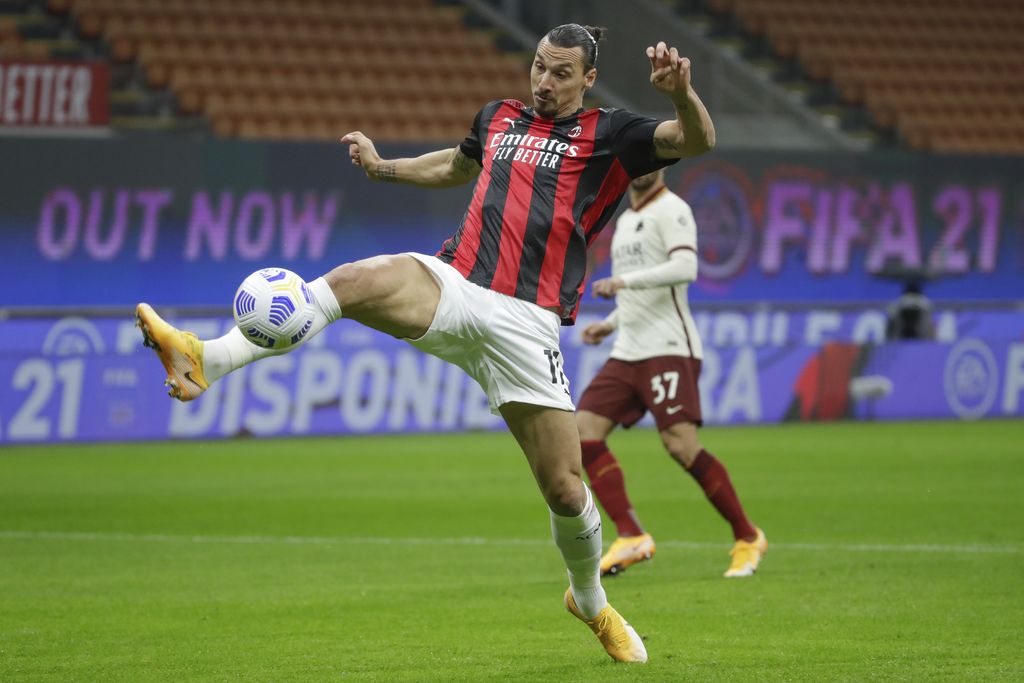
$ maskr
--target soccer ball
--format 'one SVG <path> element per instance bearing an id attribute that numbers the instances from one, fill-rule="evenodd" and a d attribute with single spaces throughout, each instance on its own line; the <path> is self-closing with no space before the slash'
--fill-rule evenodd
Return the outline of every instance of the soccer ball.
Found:
<path id="1" fill-rule="evenodd" d="M 281 268 L 266 268 L 253 273 L 244 279 L 235 294 L 233 308 L 234 318 L 239 329 L 248 340 L 259 346 L 270 349 L 286 349 L 299 343 L 309 331 L 313 324 L 315 309 L 307 284 L 294 272 Z"/>

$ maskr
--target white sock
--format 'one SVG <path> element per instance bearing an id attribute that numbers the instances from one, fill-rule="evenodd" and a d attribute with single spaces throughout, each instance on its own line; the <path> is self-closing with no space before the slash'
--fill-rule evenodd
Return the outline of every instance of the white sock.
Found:
<path id="1" fill-rule="evenodd" d="M 312 327 L 299 343 L 286 349 L 268 349 L 251 343 L 235 325 L 222 337 L 204 342 L 203 351 L 203 371 L 207 381 L 211 383 L 230 372 L 261 358 L 289 352 L 317 334 L 329 324 L 341 317 L 341 307 L 325 278 L 321 277 L 307 284 L 315 305 L 315 313 Z"/>
<path id="2" fill-rule="evenodd" d="M 581 613 L 588 619 L 593 619 L 607 604 L 607 599 L 600 581 L 600 560 L 602 552 L 601 516 L 585 483 L 586 502 L 582 513 L 575 517 L 560 516 L 550 511 L 552 532 L 554 540 L 561 553 L 568 572 L 573 597 Z"/>

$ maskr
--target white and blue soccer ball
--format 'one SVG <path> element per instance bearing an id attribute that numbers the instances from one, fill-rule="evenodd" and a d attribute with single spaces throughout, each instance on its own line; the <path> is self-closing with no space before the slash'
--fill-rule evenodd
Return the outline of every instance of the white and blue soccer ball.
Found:
<path id="1" fill-rule="evenodd" d="M 299 343 L 307 335 L 313 324 L 315 310 L 312 296 L 305 281 L 292 271 L 281 268 L 266 268 L 253 273 L 245 278 L 235 294 L 233 306 L 234 318 L 239 329 L 248 340 L 259 346 L 270 349 L 286 349 Z"/>

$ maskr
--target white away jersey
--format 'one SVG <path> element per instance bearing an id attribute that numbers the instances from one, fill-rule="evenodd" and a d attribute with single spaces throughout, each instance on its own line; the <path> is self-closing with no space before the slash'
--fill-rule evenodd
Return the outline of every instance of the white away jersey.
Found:
<path id="1" fill-rule="evenodd" d="M 702 344 L 689 308 L 687 296 L 688 283 L 643 289 L 623 288 L 616 293 L 617 336 L 610 357 L 632 362 L 658 356 L 672 355 L 702 358 Z M 618 219 L 612 241 L 612 275 L 616 276 L 653 267 L 668 261 L 671 253 L 680 250 L 691 250 L 696 257 L 696 227 L 691 208 L 683 199 L 664 188 L 637 210 L 627 209 Z"/>

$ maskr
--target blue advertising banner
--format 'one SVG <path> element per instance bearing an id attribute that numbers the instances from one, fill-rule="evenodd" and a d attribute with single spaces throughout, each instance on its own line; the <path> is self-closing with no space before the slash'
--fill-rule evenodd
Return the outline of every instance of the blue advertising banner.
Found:
<path id="1" fill-rule="evenodd" d="M 159 306 L 223 306 L 246 275 L 262 266 L 285 266 L 311 279 L 338 264 L 376 254 L 409 251 L 433 253 L 457 227 L 468 203 L 471 187 L 437 191 L 370 182 L 349 162 L 341 145 L 264 143 L 141 136 L 111 141 L 3 140 L 0 216 L 0 248 L 6 275 L 20 286 L 5 289 L 0 307 L 129 306 L 143 299 Z M 909 272 L 930 279 L 925 291 L 936 301 L 1012 301 L 1024 298 L 1024 182 L 1017 160 L 1008 158 L 946 157 L 887 154 L 717 153 L 669 168 L 666 182 L 692 204 L 699 227 L 700 280 L 690 289 L 693 301 L 711 303 L 861 301 L 892 300 L 901 290 L 895 279 Z M 592 248 L 592 269 L 598 276 L 607 273 L 611 224 Z M 386 156 L 407 156 L 426 151 L 422 148 L 383 147 Z"/>
<path id="2" fill-rule="evenodd" d="M 913 277 L 933 281 L 926 286 L 929 297 L 945 300 L 1015 300 L 1024 296 L 1024 179 L 1019 172 L 1019 161 L 1009 157 L 997 159 L 899 154 L 750 154 L 716 155 L 683 168 L 673 186 L 693 207 L 698 228 L 701 275 L 693 290 L 697 298 L 740 300 L 873 300 L 893 296 L 893 281 Z"/>
<path id="3" fill-rule="evenodd" d="M 163 371 L 152 352 L 143 346 L 131 319 L 71 317 L 56 319 L 12 319 L 0 321 L 0 336 L 17 341 L 17 349 L 0 357 L 0 444 L 71 441 L 101 441 L 456 431 L 501 428 L 501 420 L 489 413 L 483 392 L 461 371 L 394 339 L 347 321 L 333 325 L 294 353 L 261 360 L 226 377 L 196 401 L 185 404 L 167 398 L 161 389 Z M 855 341 L 853 335 L 867 313 L 818 310 L 789 320 L 793 331 L 777 336 L 732 334 L 732 342 L 706 347 L 700 390 L 707 424 L 749 424 L 793 420 L 1023 417 L 1024 408 L 1024 320 L 1019 314 L 978 322 L 985 314 L 943 311 L 948 336 L 945 341 L 880 343 L 872 337 Z M 606 360 L 610 344 L 590 348 L 579 341 L 581 325 L 563 330 L 562 351 L 575 398 Z M 704 336 L 713 338 L 716 329 L 757 329 L 756 314 L 702 312 Z M 177 318 L 174 322 L 207 338 L 223 333 L 233 322 L 225 318 Z M 839 321 L 832 327 L 814 323 L 819 343 L 807 343 L 809 320 Z M 981 328 L 991 333 L 984 338 L 972 335 Z"/>
<path id="4" fill-rule="evenodd" d="M 458 225 L 471 193 L 468 187 L 438 192 L 391 184 L 373 183 L 349 163 L 342 145 L 304 144 L 264 144 L 240 141 L 180 140 L 144 137 L 109 141 L 67 140 L 58 142 L 5 140 L 0 218 L 0 248 L 5 266 L 22 286 L 5 294 L 0 306 L 35 307 L 70 306 L 131 306 L 142 300 L 158 305 L 227 305 L 241 280 L 256 269 L 272 265 L 285 267 L 311 278 L 341 263 L 383 253 L 414 251 L 434 253 Z M 423 148 L 395 147 L 388 151 L 401 156 L 422 153 Z"/>

